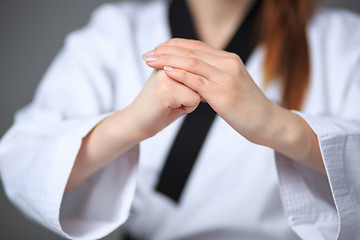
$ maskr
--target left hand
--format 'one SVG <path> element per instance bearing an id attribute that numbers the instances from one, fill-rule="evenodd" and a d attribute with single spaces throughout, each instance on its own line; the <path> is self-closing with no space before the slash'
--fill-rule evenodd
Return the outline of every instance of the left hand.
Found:
<path id="1" fill-rule="evenodd" d="M 149 66 L 158 69 L 164 69 L 166 73 L 170 78 L 183 84 L 196 92 L 226 121 L 237 131 L 246 138 L 253 142 L 261 144 L 272 113 L 274 103 L 267 99 L 263 93 L 254 82 L 245 67 L 242 61 L 238 55 L 214 48 L 200 41 L 180 39 L 172 39 L 159 46 L 154 50 L 144 55 L 144 59 Z"/>
<path id="2" fill-rule="evenodd" d="M 269 147 L 304 165 L 308 166 L 325 174 L 325 170 L 316 135 L 304 119 L 292 112 L 279 106 L 268 99 L 254 82 L 238 55 L 211 47 L 199 41 L 180 39 L 172 39 L 159 46 L 154 50 L 144 55 L 144 59 L 149 66 L 158 69 L 164 69 L 168 77 L 183 84 L 197 93 L 226 121 L 238 132 L 251 142 Z"/>

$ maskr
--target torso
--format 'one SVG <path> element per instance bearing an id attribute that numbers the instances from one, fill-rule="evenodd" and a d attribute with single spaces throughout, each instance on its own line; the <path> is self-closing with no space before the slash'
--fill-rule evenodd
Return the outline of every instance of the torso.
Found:
<path id="1" fill-rule="evenodd" d="M 292 231 L 283 213 L 280 197 L 273 150 L 251 143 L 235 132 L 222 118 L 217 117 L 201 152 L 180 204 L 175 204 L 164 196 L 153 190 L 170 146 L 183 120 L 179 119 L 154 137 L 141 143 L 138 187 L 129 221 L 126 225 L 127 229 L 136 237 L 148 239 L 216 239 L 299 239 Z M 114 108 L 121 109 L 128 105 L 137 95 L 151 71 L 141 60 L 141 54 L 152 49 L 158 44 L 171 38 L 167 15 L 167 2 L 159 1 L 142 5 L 126 5 L 129 22 L 121 24 L 131 26 L 123 32 L 130 35 L 122 39 L 123 53 L 119 60 L 123 64 L 119 64 L 114 89 L 117 97 Z M 320 11 L 309 27 L 309 38 L 312 68 L 311 83 L 304 111 L 314 115 L 329 115 L 342 113 L 346 117 L 351 117 L 351 112 L 340 108 L 342 102 L 341 96 L 345 90 L 349 76 L 345 76 L 342 84 L 335 84 L 337 78 L 329 73 L 335 65 L 330 59 L 338 59 L 338 55 L 328 58 L 330 48 L 336 47 L 336 40 L 330 41 L 327 36 L 341 32 L 341 24 L 335 16 Z M 261 87 L 263 78 L 262 73 L 263 50 L 259 46 L 247 62 L 246 67 L 256 83 Z M 275 102 L 279 101 L 280 93 L 279 87 L 275 84 L 265 90 L 266 95 Z M 329 19 L 340 27 L 332 32 L 327 28 Z M 341 73 L 348 73 L 347 64 L 347 59 L 343 59 Z M 355 46 L 354 42 L 344 48 Z M 333 86 L 337 86 L 336 92 Z"/>

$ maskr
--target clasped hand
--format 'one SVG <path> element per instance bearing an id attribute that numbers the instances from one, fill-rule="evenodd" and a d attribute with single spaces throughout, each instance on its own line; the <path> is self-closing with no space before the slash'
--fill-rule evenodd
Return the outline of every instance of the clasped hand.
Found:
<path id="1" fill-rule="evenodd" d="M 136 98 L 128 107 L 109 116 L 99 123 L 84 139 L 67 186 L 66 191 L 73 189 L 79 185 L 95 172 L 143 140 L 154 135 L 185 113 L 189 113 L 195 110 L 201 100 L 205 101 L 232 127 L 251 142 L 269 147 L 300 163 L 310 167 L 324 174 L 325 170 L 316 134 L 312 130 L 305 120 L 296 114 L 279 106 L 267 99 L 263 93 L 254 82 L 245 67 L 242 61 L 237 55 L 211 47 L 199 41 L 180 39 L 172 39 L 144 55 L 144 59 L 149 66 L 155 69 L 143 88 Z"/>
<path id="2" fill-rule="evenodd" d="M 201 99 L 206 102 L 227 122 L 237 131 L 252 142 L 260 143 L 265 129 L 268 125 L 273 103 L 266 98 L 263 93 L 254 82 L 245 67 L 242 61 L 238 55 L 214 48 L 200 41 L 180 39 L 171 39 L 157 47 L 143 56 L 148 66 L 162 71 L 154 74 L 165 74 L 169 79 L 162 80 L 162 84 L 157 83 L 158 91 L 164 90 L 164 83 L 168 88 L 163 92 L 158 92 L 159 96 L 168 108 L 177 111 L 169 111 L 161 116 L 168 118 L 160 128 L 165 126 L 185 112 L 189 113 L 195 109 Z M 150 82 L 154 82 L 150 78 L 147 84 L 152 85 Z M 168 85 L 174 87 L 170 90 Z"/>

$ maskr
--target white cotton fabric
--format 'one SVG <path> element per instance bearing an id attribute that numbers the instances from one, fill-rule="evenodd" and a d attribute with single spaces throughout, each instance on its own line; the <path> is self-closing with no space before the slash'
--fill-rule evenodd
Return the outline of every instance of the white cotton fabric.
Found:
<path id="1" fill-rule="evenodd" d="M 215 120 L 178 205 L 153 190 L 169 149 L 183 119 L 179 119 L 154 137 L 144 141 L 102 169 L 76 190 L 64 196 L 64 190 L 82 140 L 97 123 L 113 112 L 123 109 L 131 103 L 141 89 L 152 70 L 140 59 L 143 54 L 171 37 L 167 16 L 168 12 L 168 1 L 156 1 L 148 3 L 120 3 L 106 4 L 95 12 L 88 26 L 70 35 L 42 81 L 32 102 L 16 114 L 15 123 L 0 142 L 0 172 L 6 193 L 12 202 L 26 215 L 62 236 L 75 239 L 94 239 L 103 237 L 126 222 L 125 227 L 136 237 L 147 239 L 246 239 L 253 240 L 276 239 L 337 239 L 349 240 L 360 239 L 360 105 L 360 18 L 348 12 L 323 10 L 319 11 L 311 22 L 308 31 L 311 61 L 311 83 L 303 111 L 297 113 L 307 121 L 318 137 L 327 175 L 322 175 L 287 158 L 269 148 L 252 144 L 241 136 L 219 117 Z M 247 68 L 256 83 L 261 87 L 263 78 L 262 73 L 263 49 L 259 46 L 247 62 Z M 280 96 L 279 86 L 273 84 L 264 92 L 272 101 L 279 102 Z"/>

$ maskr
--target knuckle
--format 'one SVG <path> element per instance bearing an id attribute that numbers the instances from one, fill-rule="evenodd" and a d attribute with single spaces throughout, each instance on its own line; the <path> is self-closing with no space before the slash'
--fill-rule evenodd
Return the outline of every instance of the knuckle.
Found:
<path id="1" fill-rule="evenodd" d="M 161 74 L 158 80 L 158 82 L 157 87 L 160 92 L 164 92 L 163 91 L 167 92 L 171 87 L 171 85 L 169 81 L 168 80 L 168 79 L 164 72 L 163 74 L 161 71 Z"/>
<path id="2" fill-rule="evenodd" d="M 200 103 L 201 99 L 200 95 L 199 94 L 193 93 L 189 99 L 188 105 L 189 106 L 185 108 L 186 113 L 190 113 L 195 110 L 199 103 Z"/>
<path id="3" fill-rule="evenodd" d="M 193 49 L 187 49 L 185 52 L 185 56 L 188 57 L 194 57 L 195 55 L 195 53 Z"/>
<path id="4" fill-rule="evenodd" d="M 155 55 L 164 55 L 165 54 L 167 49 L 166 46 L 162 45 L 164 46 L 160 46 L 155 49 L 154 54 Z"/>
<path id="5" fill-rule="evenodd" d="M 192 112 L 192 111 L 196 109 L 193 107 L 185 107 L 184 110 L 184 112 L 188 114 Z"/>
<path id="6" fill-rule="evenodd" d="M 183 71 L 179 71 L 179 73 L 180 77 L 184 79 L 188 77 L 189 74 L 185 71 L 181 70 Z"/>
<path id="7" fill-rule="evenodd" d="M 191 68 L 195 68 L 199 65 L 200 61 L 198 59 L 194 58 L 190 58 L 189 61 L 189 65 Z"/>
<path id="8" fill-rule="evenodd" d="M 196 76 L 196 77 L 195 81 L 198 88 L 200 89 L 201 87 L 205 87 L 205 84 L 206 82 L 203 77 L 199 76 Z"/>
<path id="9" fill-rule="evenodd" d="M 235 54 L 232 54 L 235 56 L 231 56 L 227 61 L 227 65 L 230 71 L 235 73 L 237 74 L 242 72 L 243 66 L 242 62 L 239 56 Z"/>
<path id="10" fill-rule="evenodd" d="M 197 40 L 192 40 L 192 43 L 194 47 L 198 47 L 202 46 L 203 43 L 201 41 Z"/>
<path id="11" fill-rule="evenodd" d="M 169 55 L 163 54 L 162 55 L 158 55 L 157 58 L 157 63 L 161 65 L 165 65 L 164 64 L 169 62 Z"/>
<path id="12" fill-rule="evenodd" d="M 180 41 L 182 40 L 179 38 L 173 38 L 167 41 L 167 45 L 177 45 L 179 42 Z"/>
<path id="13" fill-rule="evenodd" d="M 229 58 L 233 59 L 234 60 L 240 60 L 240 57 L 235 53 L 229 53 Z"/>
<path id="14" fill-rule="evenodd" d="M 195 95 L 195 100 L 194 101 L 196 105 L 200 103 L 201 100 L 201 96 L 198 94 Z"/>
<path id="15" fill-rule="evenodd" d="M 182 82 L 185 82 L 188 76 L 188 73 L 187 72 L 182 70 L 178 70 L 177 73 L 178 78 L 181 79 Z"/>
<path id="16" fill-rule="evenodd" d="M 175 40 L 176 42 L 176 38 L 173 38 L 169 40 L 165 43 L 168 45 L 172 45 L 174 42 Z"/>

